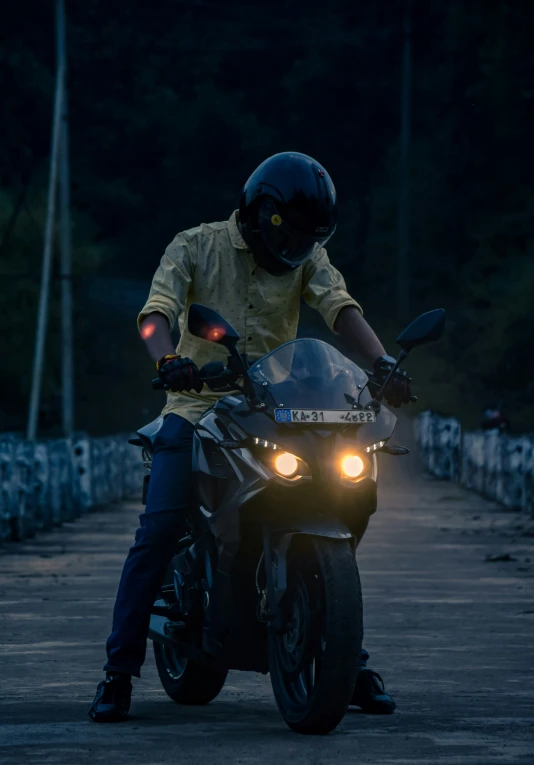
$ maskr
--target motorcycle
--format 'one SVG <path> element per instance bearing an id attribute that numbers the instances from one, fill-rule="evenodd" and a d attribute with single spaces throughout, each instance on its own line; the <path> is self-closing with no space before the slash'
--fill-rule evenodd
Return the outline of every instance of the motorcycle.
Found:
<path id="1" fill-rule="evenodd" d="M 211 390 L 226 393 L 195 424 L 192 465 L 197 497 L 190 513 L 188 533 L 179 541 L 165 581 L 151 612 L 150 631 L 160 680 L 168 696 L 179 704 L 207 704 L 220 693 L 229 669 L 269 673 L 277 707 L 288 726 L 299 733 L 326 734 L 339 724 L 348 707 L 358 675 L 363 631 L 361 588 L 355 552 L 377 503 L 377 453 L 404 454 L 409 450 L 388 444 L 397 419 L 381 402 L 387 384 L 373 388 L 366 373 L 330 345 L 312 338 L 292 340 L 251 364 L 237 352 L 238 334 L 217 312 L 195 303 L 189 307 L 188 328 L 192 335 L 223 345 L 229 354 L 228 363 L 210 362 L 201 369 L 201 378 Z M 444 327 L 444 311 L 440 309 L 421 315 L 397 337 L 401 350 L 395 370 L 414 347 L 439 338 Z M 149 470 L 154 439 L 163 421 L 161 417 L 140 430 L 132 442 L 144 448 L 145 465 Z M 158 377 L 152 386 L 164 387 Z"/>

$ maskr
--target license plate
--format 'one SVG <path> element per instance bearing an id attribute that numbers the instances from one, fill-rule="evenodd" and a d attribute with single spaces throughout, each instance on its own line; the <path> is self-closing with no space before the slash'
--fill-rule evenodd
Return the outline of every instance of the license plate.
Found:
<path id="1" fill-rule="evenodd" d="M 376 421 L 376 412 L 368 410 L 318 410 L 277 408 L 275 411 L 275 421 L 281 423 L 294 423 L 317 424 L 323 423 L 334 424 L 340 424 L 353 423 L 358 424 L 371 423 Z"/>

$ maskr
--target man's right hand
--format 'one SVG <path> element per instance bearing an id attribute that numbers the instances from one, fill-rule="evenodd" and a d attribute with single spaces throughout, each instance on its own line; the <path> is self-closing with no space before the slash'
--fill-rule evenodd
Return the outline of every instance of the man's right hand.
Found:
<path id="1" fill-rule="evenodd" d="M 197 366 L 190 358 L 173 355 L 166 355 L 156 363 L 160 379 L 173 392 L 189 391 L 194 390 L 199 394 L 203 387 L 203 383 L 200 379 L 200 372 Z"/>

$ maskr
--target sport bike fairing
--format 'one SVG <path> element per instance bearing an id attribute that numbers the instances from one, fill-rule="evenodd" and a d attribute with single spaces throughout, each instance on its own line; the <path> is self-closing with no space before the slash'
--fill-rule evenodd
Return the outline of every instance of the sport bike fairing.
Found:
<path id="1" fill-rule="evenodd" d="M 355 412 L 355 405 L 361 410 L 367 410 L 372 399 L 367 387 L 368 377 L 362 369 L 336 349 L 324 342 L 313 338 L 303 338 L 286 343 L 258 361 L 249 368 L 249 375 L 259 400 L 265 403 L 267 413 L 274 418 L 276 409 L 303 410 L 345 410 L 348 415 Z M 395 417 L 386 407 L 382 407 L 374 422 L 363 422 L 357 429 L 350 429 L 351 436 L 365 447 L 391 437 L 396 421 Z"/>
<path id="2" fill-rule="evenodd" d="M 381 407 L 375 422 L 362 424 L 342 421 L 338 424 L 275 422 L 275 412 L 281 406 L 304 408 L 341 409 L 350 415 L 356 405 L 367 407 L 372 398 L 366 387 L 368 377 L 360 368 L 328 344 L 314 339 L 298 339 L 282 346 L 250 367 L 249 373 L 258 401 L 264 404 L 263 410 L 250 406 L 243 394 L 234 394 L 224 397 L 201 417 L 196 427 L 193 451 L 193 469 L 196 476 L 197 500 L 200 513 L 215 535 L 232 538 L 233 542 L 222 546 L 231 558 L 233 553 L 230 549 L 239 543 L 240 510 L 247 508 L 246 512 L 258 522 L 266 521 L 272 523 L 283 518 L 288 521 L 305 506 L 307 515 L 317 516 L 329 507 L 334 518 L 337 508 L 343 518 L 347 513 L 359 529 L 362 516 L 368 517 L 376 508 L 376 455 L 366 455 L 366 448 L 387 440 L 392 434 L 397 419 L 387 408 Z M 269 469 L 269 449 L 274 446 L 297 456 L 310 470 L 300 481 L 283 480 Z M 340 457 L 349 452 L 362 453 L 370 466 L 361 482 L 349 486 L 339 480 Z"/>

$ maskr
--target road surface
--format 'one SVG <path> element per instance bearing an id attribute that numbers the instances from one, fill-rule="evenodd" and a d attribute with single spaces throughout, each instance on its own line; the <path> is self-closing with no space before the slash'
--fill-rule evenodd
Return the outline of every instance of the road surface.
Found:
<path id="1" fill-rule="evenodd" d="M 379 511 L 373 518 L 358 554 L 364 591 L 366 646 L 371 654 L 371 666 L 382 674 L 399 707 L 392 717 L 370 717 L 351 710 L 336 731 L 324 738 L 298 736 L 287 729 L 275 708 L 268 677 L 232 672 L 220 697 L 206 708 L 178 707 L 160 689 L 150 647 L 142 679 L 135 681 L 131 721 L 118 725 L 94 725 L 86 713 L 99 680 L 118 576 L 137 523 L 138 503 L 125 504 L 94 513 L 25 544 L 11 545 L 0 552 L 0 762 L 4 765 L 27 763 L 158 765 L 162 763 L 322 764 L 417 765 L 533 765 L 534 759 L 534 604 L 532 594 L 534 563 L 534 535 L 528 521 L 449 484 L 419 474 L 415 457 L 384 457 Z M 487 562 L 487 556 L 504 556 L 512 560 Z"/>

